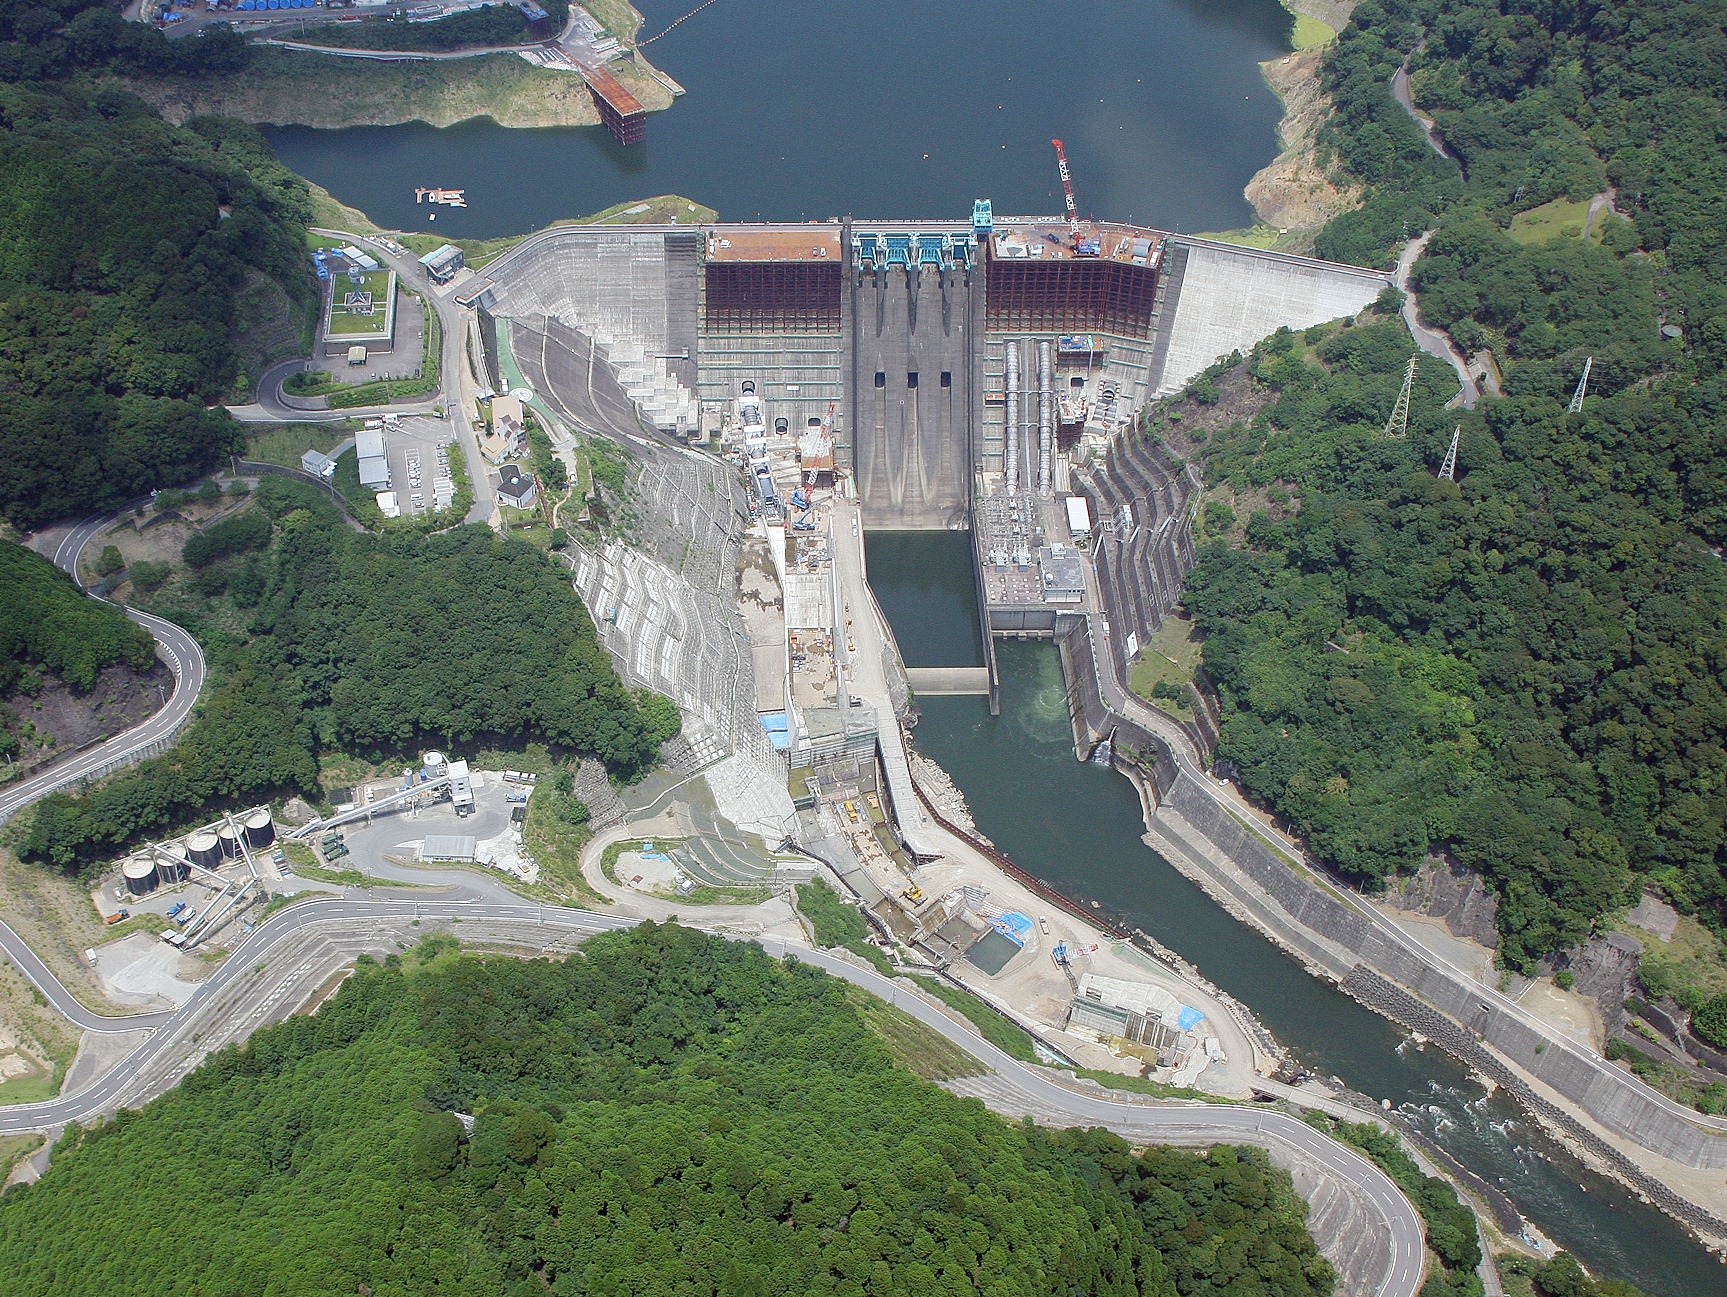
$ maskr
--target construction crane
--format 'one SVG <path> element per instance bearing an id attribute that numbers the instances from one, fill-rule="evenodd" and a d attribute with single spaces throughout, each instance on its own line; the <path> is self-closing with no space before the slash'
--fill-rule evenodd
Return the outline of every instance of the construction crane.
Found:
<path id="1" fill-rule="evenodd" d="M 1073 241 L 1077 250 L 1080 240 L 1080 229 L 1077 214 L 1077 207 L 1072 184 L 1069 166 L 1061 139 L 1053 139 L 1052 144 L 1055 149 L 1060 177 L 1064 191 L 1066 213 Z"/>

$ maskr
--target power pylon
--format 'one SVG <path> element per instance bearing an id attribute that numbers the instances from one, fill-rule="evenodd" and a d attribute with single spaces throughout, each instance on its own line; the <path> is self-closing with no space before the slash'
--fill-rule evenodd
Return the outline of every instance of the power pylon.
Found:
<path id="1" fill-rule="evenodd" d="M 1401 438 L 1407 435 L 1407 424 L 1413 384 L 1418 362 L 1419 353 L 1412 355 L 1407 365 L 1401 389 L 1392 413 L 1386 424 L 1384 434 L 1388 438 Z"/>
<path id="2" fill-rule="evenodd" d="M 1578 414 L 1582 413 L 1592 366 L 1593 356 L 1586 357 L 1586 362 L 1577 386 L 1568 406 L 1568 414 Z"/>
<path id="3" fill-rule="evenodd" d="M 1438 474 L 1438 478 L 1455 482 L 1455 476 L 1460 440 L 1461 429 L 1459 425 L 1454 429 L 1454 433 Z"/>

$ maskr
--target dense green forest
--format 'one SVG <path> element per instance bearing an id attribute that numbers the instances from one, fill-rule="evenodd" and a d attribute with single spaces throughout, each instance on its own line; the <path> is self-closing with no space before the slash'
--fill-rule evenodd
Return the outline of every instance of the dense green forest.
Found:
<path id="1" fill-rule="evenodd" d="M 206 470 L 237 443 L 235 423 L 213 403 L 227 396 L 240 370 L 232 340 L 238 292 L 258 275 L 278 282 L 298 308 L 309 311 L 314 293 L 301 233 L 311 210 L 305 185 L 276 162 L 256 130 L 237 122 L 205 119 L 175 128 L 131 96 L 65 80 L 84 70 L 184 72 L 241 65 L 246 47 L 228 32 L 170 43 L 149 26 L 125 22 L 105 5 L 8 5 L 0 17 L 0 276 L 0 384 L 9 416 L 0 437 L 0 515 L 24 526 L 111 506 L 152 487 L 178 484 Z"/>
<path id="2" fill-rule="evenodd" d="M 1505 396 L 1469 412 L 1442 409 L 1456 384 L 1437 362 L 1423 362 L 1407 442 L 1381 436 L 1411 344 L 1396 323 L 1275 337 L 1252 357 L 1251 374 L 1271 400 L 1253 422 L 1225 430 L 1201 449 L 1210 483 L 1232 487 L 1254 513 L 1235 547 L 1213 544 L 1190 581 L 1189 603 L 1208 636 L 1204 659 L 1225 711 L 1219 752 L 1324 855 L 1369 886 L 1444 847 L 1497 888 L 1503 955 L 1516 968 L 1575 943 L 1647 882 L 1717 926 L 1727 919 L 1727 572 L 1716 553 L 1727 503 L 1727 258 L 1727 154 L 1717 137 L 1727 80 L 1727 39 L 1716 7 L 1698 0 L 1636 0 L 1616 5 L 1363 0 L 1324 66 L 1337 109 L 1327 137 L 1343 169 L 1370 184 L 1370 200 L 1320 233 L 1322 255 L 1383 265 L 1404 235 L 1437 231 L 1414 273 L 1424 315 L 1470 350 L 1489 349 L 1504 373 Z M 1414 97 L 1434 118 L 1456 161 L 1439 157 L 1387 91 L 1392 72 L 1412 53 Z M 1598 195 L 1592 229 L 1513 225 L 1514 215 L 1559 199 L 1582 205 Z M 1435 480 L 1455 424 L 1463 428 L 1457 483 Z M 1565 412 L 1586 356 L 1595 360 L 1584 413 Z"/>
<path id="3" fill-rule="evenodd" d="M 264 478 L 249 509 L 201 532 L 184 550 L 203 613 L 237 615 L 243 637 L 172 609 L 210 645 L 212 688 L 177 747 L 76 797 L 60 794 L 43 800 L 19 846 L 22 856 L 72 870 L 103 860 L 128 841 L 186 819 L 204 807 L 316 788 L 319 754 L 338 750 L 378 758 L 412 754 L 425 746 L 465 749 L 478 740 L 509 746 L 535 740 L 597 756 L 621 779 L 639 778 L 680 725 L 676 709 L 662 698 L 636 696 L 619 681 L 580 600 L 544 553 L 521 541 L 500 541 L 483 527 L 462 527 L 436 536 L 360 534 L 347 529 L 325 495 L 305 483 Z"/>
<path id="4" fill-rule="evenodd" d="M 69 1132 L 44 1179 L 0 1197 L 0 1266 L 12 1294 L 366 1293 L 376 1297 L 567 1294 L 1156 1294 L 1162 1297 L 1306 1297 L 1331 1292 L 1332 1274 L 1304 1229 L 1305 1205 L 1258 1150 L 1134 1151 L 1107 1132 L 1050 1132 L 1007 1122 L 902 1070 L 840 982 L 806 966 L 672 925 L 597 936 L 567 962 L 460 956 L 447 937 L 359 971 L 315 1016 L 294 1018 L 210 1059 L 172 1093 L 91 1132 Z M 476 1117 L 468 1136 L 454 1112 Z"/>
<path id="5" fill-rule="evenodd" d="M 89 598 L 51 562 L 18 544 L 0 541 L 0 695 L 7 694 L 41 670 L 51 672 L 75 690 L 88 690 L 103 667 L 122 663 L 142 672 L 150 668 L 154 660 L 154 640 L 113 605 Z"/>

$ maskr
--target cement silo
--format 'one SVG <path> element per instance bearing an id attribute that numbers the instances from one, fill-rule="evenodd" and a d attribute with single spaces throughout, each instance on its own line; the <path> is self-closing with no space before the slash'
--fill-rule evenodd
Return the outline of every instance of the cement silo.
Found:
<path id="1" fill-rule="evenodd" d="M 125 887 L 132 896 L 142 896 L 154 890 L 158 881 L 156 864 L 149 854 L 140 854 L 128 858 L 124 863 L 122 871 Z"/>
<path id="2" fill-rule="evenodd" d="M 156 865 L 158 878 L 165 886 L 186 881 L 190 872 L 186 851 L 178 845 L 170 845 L 156 852 Z"/>
<path id="3" fill-rule="evenodd" d="M 221 857 L 217 834 L 208 830 L 203 830 L 191 835 L 185 842 L 192 862 L 204 869 L 214 870 L 220 865 Z"/>
<path id="4" fill-rule="evenodd" d="M 427 751 L 422 757 L 422 780 L 429 780 L 441 777 L 448 772 L 448 763 L 443 753 L 436 751 Z"/>
<path id="5" fill-rule="evenodd" d="M 220 855 L 224 860 L 232 860 L 240 857 L 239 831 L 231 821 L 224 821 L 218 828 L 217 833 Z"/>
<path id="6" fill-rule="evenodd" d="M 254 851 L 261 850 L 271 845 L 276 836 L 271 815 L 268 809 L 260 807 L 245 817 L 243 829 L 247 846 Z"/>

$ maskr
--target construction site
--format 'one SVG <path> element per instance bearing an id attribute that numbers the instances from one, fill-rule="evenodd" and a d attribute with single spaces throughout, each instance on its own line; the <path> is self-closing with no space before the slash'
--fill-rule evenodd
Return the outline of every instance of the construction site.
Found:
<path id="1" fill-rule="evenodd" d="M 1151 991 L 1124 989 L 1122 967 L 1091 966 L 1096 951 L 1060 939 L 1016 897 L 952 867 L 961 837 L 915 774 L 906 732 L 919 693 L 978 694 L 998 708 L 995 636 L 1064 637 L 1096 623 L 1095 642 L 1129 660 L 1175 601 L 1192 555 L 1192 477 L 1134 432 L 1139 411 L 1225 356 L 1273 334 L 1359 313 L 1386 287 L 1386 274 L 1080 217 L 1059 141 L 1054 146 L 1068 201 L 1060 216 L 1001 217 L 982 199 L 966 218 L 549 230 L 526 241 L 458 285 L 475 308 L 492 387 L 525 391 L 549 420 L 630 446 L 638 534 L 575 549 L 573 579 L 624 679 L 673 697 L 683 713 L 690 768 L 704 774 L 719 816 L 758 844 L 765 883 L 776 847 L 815 855 L 844 879 L 882 934 L 992 984 L 1038 987 L 1042 1019 L 1167 1076 L 1191 1076 L 1217 1048 Z M 906 670 L 867 582 L 864 534 L 922 529 L 969 532 L 984 666 Z M 635 873 L 673 876 L 650 851 Z M 1023 878 L 1039 908 L 1063 905 Z"/>

